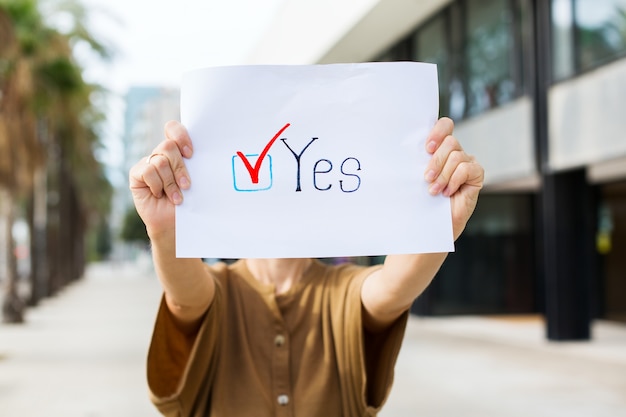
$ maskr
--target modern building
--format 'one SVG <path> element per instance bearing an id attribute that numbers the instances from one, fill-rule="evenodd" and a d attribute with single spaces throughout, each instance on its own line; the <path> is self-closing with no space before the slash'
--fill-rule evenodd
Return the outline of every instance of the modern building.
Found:
<path id="1" fill-rule="evenodd" d="M 142 157 L 150 153 L 154 147 L 164 139 L 164 125 L 168 120 L 180 120 L 180 94 L 178 89 L 152 86 L 132 86 L 128 91 L 125 97 L 124 130 L 123 134 L 124 154 L 124 170 L 126 175 L 132 166 Z"/>
<path id="2" fill-rule="evenodd" d="M 547 338 L 554 340 L 590 339 L 590 322 L 596 318 L 626 322 L 626 0 L 385 0 L 317 1 L 285 0 L 275 19 L 250 55 L 249 63 L 276 64 L 321 64 L 347 62 L 410 60 L 437 63 L 440 83 L 440 114 L 456 121 L 456 135 L 468 151 L 486 167 L 486 185 L 472 220 L 431 287 L 416 301 L 413 311 L 422 315 L 541 313 L 546 317 Z"/>
<path id="3" fill-rule="evenodd" d="M 124 182 L 119 184 L 115 194 L 111 216 L 111 223 L 114 235 L 119 237 L 125 213 L 133 207 L 132 199 L 129 191 L 128 176 L 131 167 L 135 165 L 142 157 L 149 154 L 155 146 L 164 139 L 164 125 L 168 120 L 180 120 L 180 94 L 178 89 L 154 86 L 133 86 L 128 89 L 124 99 L 125 104 L 123 132 L 122 133 L 123 159 L 120 168 Z M 132 252 L 123 244 L 117 241 L 113 256 L 119 259 L 124 259 Z"/>

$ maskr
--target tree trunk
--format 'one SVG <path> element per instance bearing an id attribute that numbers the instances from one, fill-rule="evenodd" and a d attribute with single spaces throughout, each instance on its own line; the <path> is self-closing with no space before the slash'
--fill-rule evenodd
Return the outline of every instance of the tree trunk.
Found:
<path id="1" fill-rule="evenodd" d="M 47 236 L 46 232 L 47 216 L 47 173 L 45 167 L 41 167 L 35 170 L 34 179 L 34 184 L 29 206 L 29 218 L 31 265 L 30 279 L 31 281 L 31 292 L 29 301 L 29 305 L 33 306 L 37 305 L 40 300 L 50 295 L 49 282 L 49 275 L 47 257 Z"/>
<path id="2" fill-rule="evenodd" d="M 56 142 L 56 138 L 50 134 L 47 159 L 47 184 L 46 184 L 48 200 L 46 210 L 46 253 L 48 280 L 48 296 L 55 295 L 62 286 L 62 261 L 60 258 L 63 243 L 60 239 L 60 222 L 61 180 L 60 168 L 62 155 L 60 146 Z"/>
<path id="3" fill-rule="evenodd" d="M 22 323 L 24 320 L 24 304 L 19 295 L 18 290 L 18 284 L 17 261 L 15 254 L 15 244 L 12 231 L 15 218 L 15 204 L 13 196 L 7 189 L 0 192 L 0 204 L 2 212 L 2 216 L 5 222 L 4 226 L 4 246 L 6 253 L 6 258 L 5 271 L 2 272 L 6 277 L 6 283 L 5 294 L 2 306 L 3 321 L 6 323 Z"/>
<path id="4" fill-rule="evenodd" d="M 73 271 L 74 249 L 75 245 L 74 234 L 75 225 L 78 220 L 73 209 L 73 188 L 72 179 L 65 166 L 65 160 L 61 158 L 59 169 L 59 207 L 58 205 L 59 227 L 58 235 L 59 243 L 59 264 L 60 280 L 61 286 L 65 286 L 74 280 Z"/>

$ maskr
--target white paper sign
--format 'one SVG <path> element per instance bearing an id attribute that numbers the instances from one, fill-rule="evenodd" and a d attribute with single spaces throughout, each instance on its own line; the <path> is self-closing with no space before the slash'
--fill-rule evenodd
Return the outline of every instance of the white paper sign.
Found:
<path id="1" fill-rule="evenodd" d="M 207 68 L 184 74 L 181 93 L 181 121 L 187 127 L 194 146 L 194 155 L 187 163 L 192 183 L 176 213 L 177 257 L 260 258 L 357 256 L 454 251 L 449 198 L 430 196 L 423 175 L 429 156 L 425 150 L 425 141 L 438 116 L 438 87 L 436 65 L 408 62 L 297 66 L 244 66 Z"/>

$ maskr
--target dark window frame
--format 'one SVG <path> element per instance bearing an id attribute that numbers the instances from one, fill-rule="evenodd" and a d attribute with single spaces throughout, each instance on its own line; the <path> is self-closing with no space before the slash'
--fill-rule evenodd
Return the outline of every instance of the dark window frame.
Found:
<path id="1" fill-rule="evenodd" d="M 533 38 L 524 39 L 524 24 L 528 32 L 532 35 L 532 21 L 524 21 L 524 16 L 532 20 L 532 7 L 528 0 L 505 0 L 506 7 L 510 13 L 512 23 L 509 27 L 509 34 L 512 46 L 508 57 L 510 68 L 510 77 L 514 84 L 514 91 L 511 99 L 504 103 L 499 103 L 473 114 L 468 114 L 469 102 L 469 85 L 467 71 L 467 6 L 468 0 L 456 0 L 445 6 L 414 28 L 409 34 L 377 56 L 376 61 L 393 61 L 414 60 L 418 53 L 413 40 L 421 31 L 435 20 L 443 17 L 447 31 L 445 42 L 449 55 L 449 66 L 445 69 L 448 80 L 457 79 L 461 82 L 464 98 L 464 106 L 463 113 L 456 121 L 473 118 L 500 107 L 531 93 L 533 80 L 532 73 L 532 46 L 525 49 L 524 45 L 532 45 Z M 441 89 L 449 86 L 440 86 L 440 98 L 448 97 L 450 93 L 442 94 Z M 449 104 L 446 109 L 449 113 Z"/>
<path id="2" fill-rule="evenodd" d="M 583 66 L 582 57 L 582 43 L 580 37 L 581 27 L 578 19 L 577 6 L 578 0 L 569 0 L 572 16 L 572 32 L 571 36 L 572 60 L 572 73 L 563 77 L 556 77 L 556 70 L 552 61 L 550 70 L 551 78 L 551 84 L 553 85 L 570 80 L 591 72 L 622 59 L 626 59 L 626 46 L 622 51 L 612 55 L 605 59 L 593 63 L 587 66 Z M 554 33 L 554 28 L 553 3 L 550 1 L 550 44 L 554 47 L 555 45 L 553 41 Z"/>

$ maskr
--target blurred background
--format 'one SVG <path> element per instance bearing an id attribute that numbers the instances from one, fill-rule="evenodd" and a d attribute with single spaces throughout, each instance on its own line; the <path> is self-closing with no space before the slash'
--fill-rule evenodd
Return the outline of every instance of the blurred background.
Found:
<path id="1" fill-rule="evenodd" d="M 116 385 L 119 403 L 107 396 L 108 409 L 90 396 L 95 387 L 82 382 L 89 407 L 45 415 L 151 415 L 143 380 L 143 360 L 160 291 L 150 266 L 146 232 L 132 205 L 127 182 L 128 169 L 162 140 L 165 121 L 179 118 L 179 77 L 186 71 L 203 66 L 246 64 L 319 64 L 350 62 L 411 60 L 438 64 L 441 115 L 453 118 L 458 139 L 486 168 L 486 182 L 476 212 L 431 287 L 415 302 L 397 377 L 401 387 L 390 401 L 388 415 L 563 415 L 626 416 L 626 116 L 626 0 L 222 0 L 169 2 L 106 0 L 0 0 L 0 300 L 3 322 L 0 326 L 0 415 L 38 415 L 32 397 L 55 392 L 53 375 L 76 368 L 63 382 L 82 380 L 79 371 L 89 367 L 102 393 Z M 352 261 L 365 264 L 381 262 L 381 258 L 359 258 Z M 131 394 L 144 402 L 138 406 L 125 402 Z M 117 368 L 117 376 L 99 377 Z"/>

